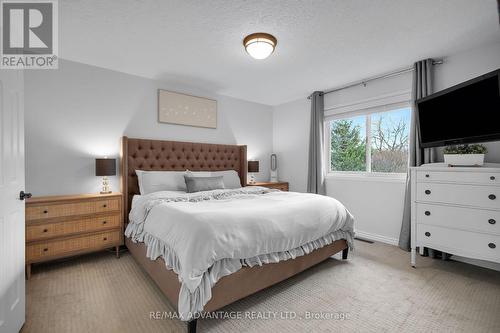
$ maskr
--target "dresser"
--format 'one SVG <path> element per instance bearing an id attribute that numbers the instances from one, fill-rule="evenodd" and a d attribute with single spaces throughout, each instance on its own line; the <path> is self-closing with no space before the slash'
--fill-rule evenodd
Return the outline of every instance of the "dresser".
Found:
<path id="1" fill-rule="evenodd" d="M 31 264 L 92 252 L 115 247 L 116 256 L 119 257 L 119 246 L 123 244 L 123 236 L 122 195 L 117 193 L 103 195 L 97 194 L 62 196 L 52 196 L 31 198 L 26 201 L 26 274 L 29 279 L 31 271 Z"/>
<path id="2" fill-rule="evenodd" d="M 247 184 L 247 186 L 260 186 L 269 188 L 273 189 L 277 189 L 283 191 L 289 191 L 289 183 L 287 182 L 257 182 L 253 184 Z"/>
<path id="3" fill-rule="evenodd" d="M 483 167 L 448 167 L 440 162 L 411 168 L 411 265 L 415 267 L 417 247 L 422 254 L 425 247 L 464 257 L 500 263 L 500 164 L 487 164 Z"/>

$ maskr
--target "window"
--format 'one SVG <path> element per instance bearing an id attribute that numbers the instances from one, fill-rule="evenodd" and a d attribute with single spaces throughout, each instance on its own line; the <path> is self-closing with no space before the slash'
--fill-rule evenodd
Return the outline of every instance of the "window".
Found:
<path id="1" fill-rule="evenodd" d="M 334 115 L 326 124 L 326 134 L 328 150 L 328 171 L 333 172 L 357 172 L 380 173 L 406 173 L 408 165 L 408 157 L 410 118 L 411 110 L 408 102 L 396 107 L 386 107 L 378 108 L 369 113 L 359 115 L 356 111 L 354 116 Z"/>

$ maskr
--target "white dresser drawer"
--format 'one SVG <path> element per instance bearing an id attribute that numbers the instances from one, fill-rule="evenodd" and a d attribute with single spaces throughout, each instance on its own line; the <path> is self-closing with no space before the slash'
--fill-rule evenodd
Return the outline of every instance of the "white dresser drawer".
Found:
<path id="1" fill-rule="evenodd" d="M 422 182 L 449 182 L 464 183 L 473 184 L 496 185 L 500 185 L 500 172 L 476 172 L 444 171 L 417 170 L 417 181 Z"/>
<path id="2" fill-rule="evenodd" d="M 486 208 L 500 209 L 500 188 L 498 187 L 453 184 L 433 183 L 425 183 L 417 183 L 416 194 L 416 200 L 422 202 L 429 202 L 453 204 L 479 207 Z"/>
<path id="3" fill-rule="evenodd" d="M 417 203 L 416 207 L 417 223 L 452 228 L 456 228 L 471 231 L 481 232 L 500 235 L 500 211 L 468 208 L 449 206 L 443 206 L 431 204 Z"/>
<path id="4" fill-rule="evenodd" d="M 417 242 L 417 246 L 423 246 L 462 256 L 485 260 L 500 261 L 500 236 L 465 231 L 421 224 L 417 224 L 417 230 L 416 234 Z"/>

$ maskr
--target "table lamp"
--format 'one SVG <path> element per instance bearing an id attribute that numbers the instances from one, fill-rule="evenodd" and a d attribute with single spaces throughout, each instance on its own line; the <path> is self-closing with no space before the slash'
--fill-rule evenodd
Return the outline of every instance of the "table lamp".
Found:
<path id="1" fill-rule="evenodd" d="M 256 183 L 255 176 L 254 174 L 259 172 L 259 161 L 248 161 L 248 165 L 249 181 L 248 183 L 250 184 L 254 184 Z"/>
<path id="2" fill-rule="evenodd" d="M 100 158 L 96 158 L 96 173 L 95 171 L 96 176 L 100 176 L 103 177 L 102 182 L 102 190 L 99 194 L 109 194 L 113 192 L 110 189 L 108 176 L 116 176 L 116 159 Z"/>

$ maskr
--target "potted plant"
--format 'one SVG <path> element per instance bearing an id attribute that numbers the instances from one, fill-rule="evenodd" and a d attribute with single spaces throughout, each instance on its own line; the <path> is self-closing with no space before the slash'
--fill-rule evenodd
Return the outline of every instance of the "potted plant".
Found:
<path id="1" fill-rule="evenodd" d="M 485 146 L 478 144 L 474 144 L 472 145 L 467 145 L 449 146 L 444 149 L 444 162 L 450 166 L 482 166 L 484 163 L 484 157 L 487 150 Z"/>

